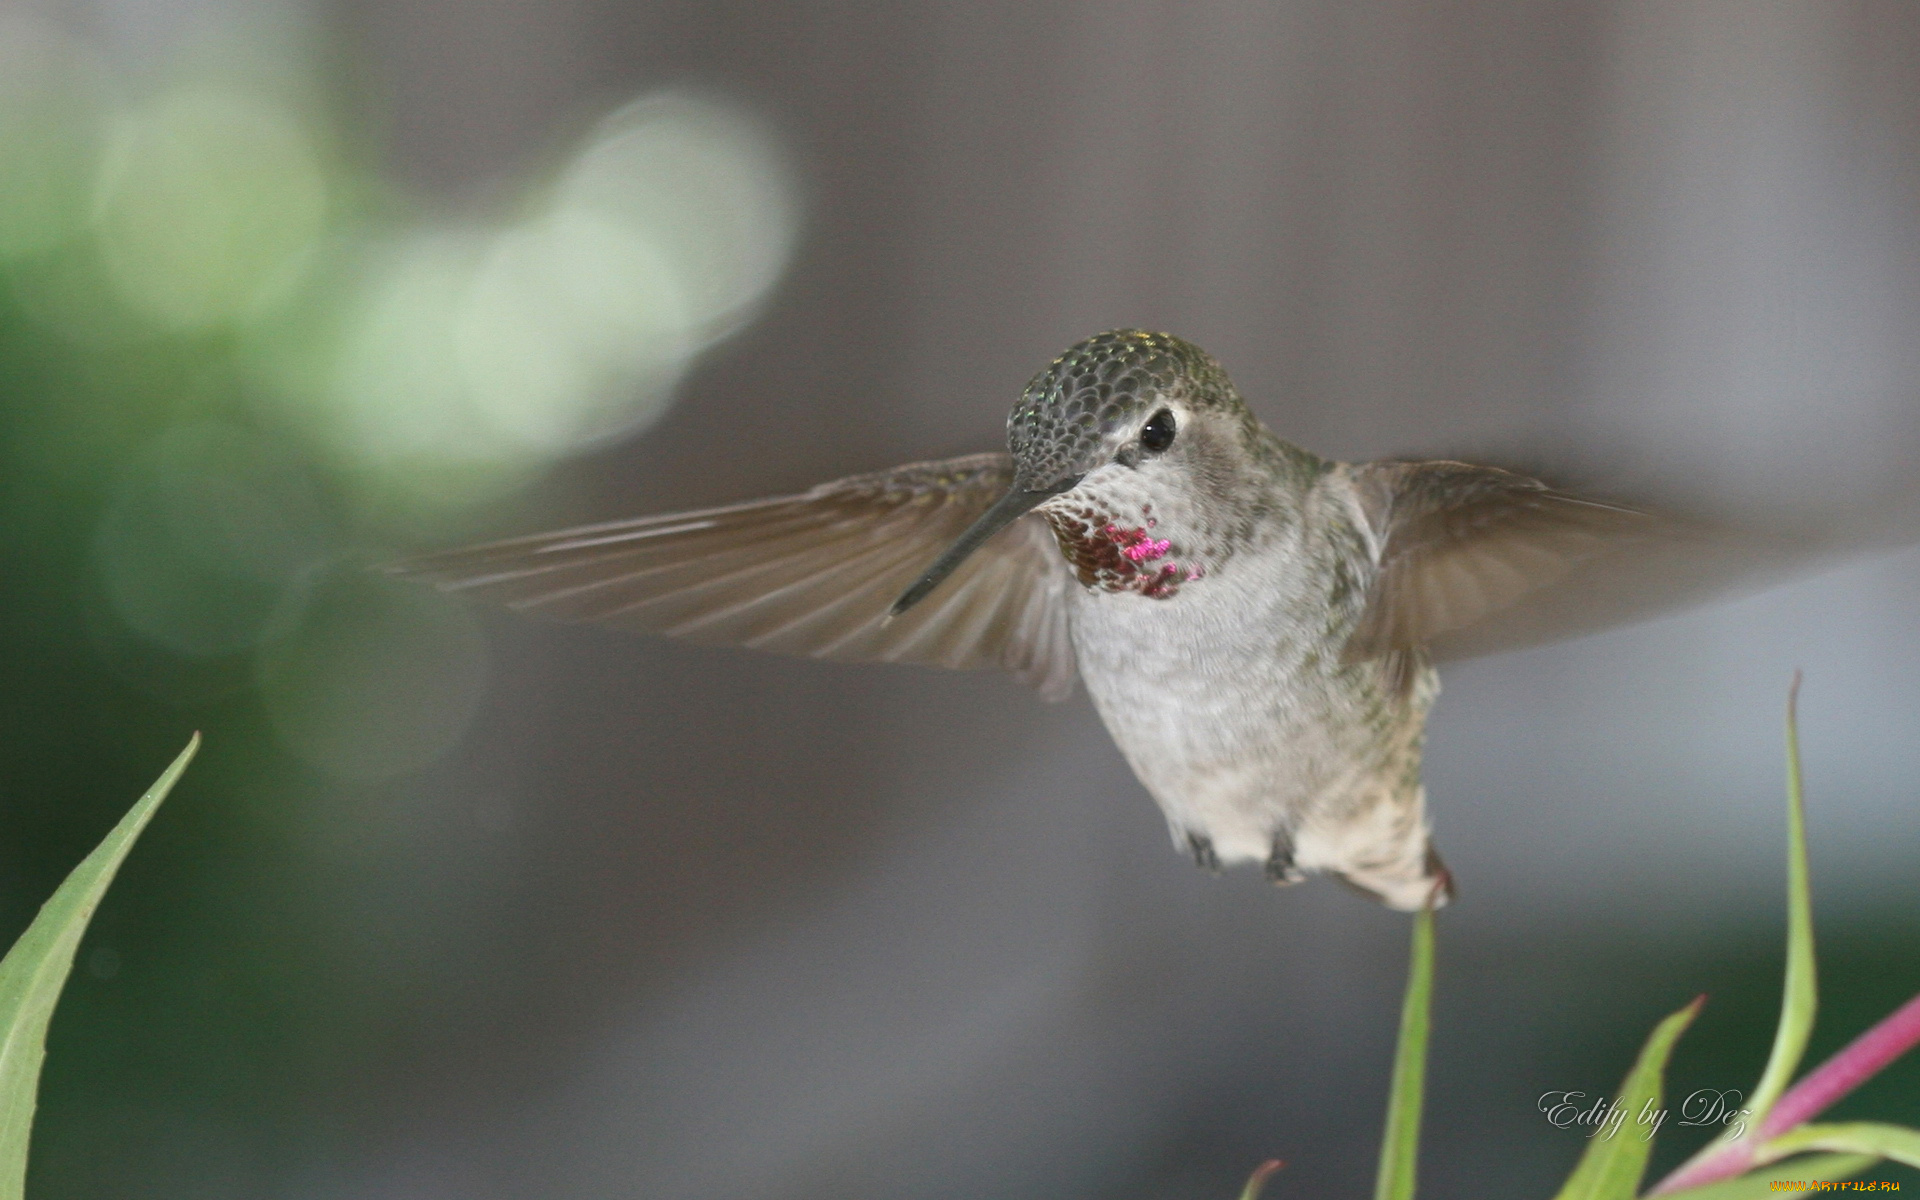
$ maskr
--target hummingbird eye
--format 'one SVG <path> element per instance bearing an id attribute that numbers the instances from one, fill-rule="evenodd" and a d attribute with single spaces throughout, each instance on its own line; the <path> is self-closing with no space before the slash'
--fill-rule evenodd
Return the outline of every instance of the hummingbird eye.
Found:
<path id="1" fill-rule="evenodd" d="M 1154 413 L 1142 429 L 1140 435 L 1140 444 L 1143 449 L 1151 453 L 1159 453 L 1165 450 L 1173 443 L 1177 431 L 1174 417 L 1170 410 L 1164 408 Z"/>

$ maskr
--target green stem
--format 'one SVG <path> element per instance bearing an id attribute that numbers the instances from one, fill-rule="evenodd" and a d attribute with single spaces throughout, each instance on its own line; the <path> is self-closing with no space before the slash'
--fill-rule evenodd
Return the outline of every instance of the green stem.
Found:
<path id="1" fill-rule="evenodd" d="M 1418 1145 L 1423 1102 L 1427 1044 L 1429 1036 L 1434 956 L 1434 912 L 1430 907 L 1415 915 L 1409 976 L 1400 1024 L 1387 1119 L 1381 1148 L 1374 1200 L 1412 1200 L 1416 1181 Z"/>

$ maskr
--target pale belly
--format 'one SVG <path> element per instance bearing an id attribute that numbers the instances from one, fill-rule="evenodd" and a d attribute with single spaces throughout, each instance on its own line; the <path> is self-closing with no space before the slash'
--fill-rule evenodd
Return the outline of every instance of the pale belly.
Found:
<path id="1" fill-rule="evenodd" d="M 1278 837 L 1286 839 L 1300 868 L 1347 871 L 1365 845 L 1406 835 L 1374 824 L 1400 821 L 1418 789 L 1418 737 L 1437 685 L 1430 669 L 1423 669 L 1410 687 L 1395 687 L 1381 664 L 1341 665 L 1323 615 L 1317 626 L 1283 615 L 1303 609 L 1269 579 L 1256 586 L 1217 577 L 1164 600 L 1130 593 L 1080 592 L 1074 596 L 1072 627 L 1082 679 L 1119 749 L 1165 814 L 1177 844 L 1200 838 L 1221 863 L 1270 860 Z"/>

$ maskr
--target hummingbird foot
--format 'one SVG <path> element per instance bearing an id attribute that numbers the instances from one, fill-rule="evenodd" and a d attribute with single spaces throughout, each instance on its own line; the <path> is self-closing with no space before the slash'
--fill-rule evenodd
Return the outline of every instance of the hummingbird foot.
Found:
<path id="1" fill-rule="evenodd" d="M 1196 866 L 1218 876 L 1222 869 L 1220 860 L 1211 840 L 1199 834 L 1189 832 L 1185 834 L 1186 847 Z"/>
<path id="2" fill-rule="evenodd" d="M 1294 845 L 1290 834 L 1284 831 L 1274 833 L 1269 856 L 1264 865 L 1264 873 L 1269 882 L 1276 886 L 1290 886 L 1305 881 L 1306 874 L 1296 865 Z"/>

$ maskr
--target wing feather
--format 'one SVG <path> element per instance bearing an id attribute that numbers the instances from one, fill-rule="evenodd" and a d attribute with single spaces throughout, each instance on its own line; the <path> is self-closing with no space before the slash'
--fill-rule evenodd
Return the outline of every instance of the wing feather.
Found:
<path id="1" fill-rule="evenodd" d="M 1784 546 L 1700 522 L 1562 492 L 1532 478 L 1493 468 L 1446 461 L 1374 463 L 1345 468 L 1355 504 L 1375 537 L 1376 569 L 1359 619 L 1343 655 L 1350 661 L 1423 648 L 1436 659 L 1459 658 L 1554 640 L 1618 624 L 1774 576 L 1792 557 Z"/>
<path id="2" fill-rule="evenodd" d="M 604 523 L 424 556 L 394 565 L 391 573 L 430 580 L 442 587 L 556 619 L 602 623 L 716 644 L 728 644 L 821 658 L 902 662 L 958 668 L 1001 667 L 1055 700 L 1069 694 L 1076 673 L 1065 612 L 1070 574 L 1042 518 L 1024 516 L 973 554 L 942 587 L 899 618 L 885 620 L 888 606 L 934 558 L 1012 485 L 1012 465 L 1006 454 L 985 454 L 906 466 L 822 484 L 805 493 L 694 511 Z"/>

